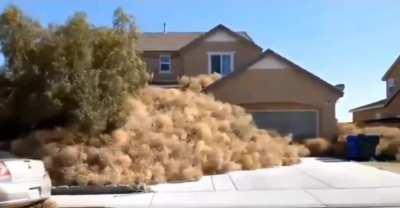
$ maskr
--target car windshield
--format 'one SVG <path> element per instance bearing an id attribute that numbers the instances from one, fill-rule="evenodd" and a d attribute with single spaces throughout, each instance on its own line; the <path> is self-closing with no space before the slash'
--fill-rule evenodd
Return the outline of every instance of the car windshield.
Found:
<path id="1" fill-rule="evenodd" d="M 0 159 L 4 159 L 15 158 L 17 157 L 9 152 L 4 151 L 0 151 Z"/>

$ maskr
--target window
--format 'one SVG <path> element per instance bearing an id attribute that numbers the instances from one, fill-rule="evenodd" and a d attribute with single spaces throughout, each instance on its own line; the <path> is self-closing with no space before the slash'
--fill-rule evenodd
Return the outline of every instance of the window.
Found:
<path id="1" fill-rule="evenodd" d="M 160 58 L 160 67 L 159 69 L 160 73 L 170 73 L 171 71 L 171 59 L 170 55 L 161 55 Z"/>
<path id="2" fill-rule="evenodd" d="M 208 53 L 209 57 L 209 72 L 212 73 L 218 73 L 222 75 L 226 75 L 233 71 L 233 52 L 210 52 Z"/>
<path id="3" fill-rule="evenodd" d="M 395 87 L 396 89 L 395 83 L 395 79 L 393 78 L 389 78 L 387 81 L 387 95 L 390 96 L 395 92 Z"/>

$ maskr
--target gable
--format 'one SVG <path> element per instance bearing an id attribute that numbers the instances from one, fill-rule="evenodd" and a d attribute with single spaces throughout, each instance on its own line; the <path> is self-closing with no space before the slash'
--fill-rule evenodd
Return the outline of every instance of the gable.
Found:
<path id="1" fill-rule="evenodd" d="M 297 74 L 296 77 L 305 77 L 309 83 L 313 83 L 314 88 L 312 88 L 313 90 L 318 89 L 325 89 L 329 91 L 334 97 L 338 96 L 339 97 L 343 96 L 343 91 L 339 89 L 306 70 L 268 48 L 260 57 L 251 64 L 241 69 L 237 70 L 214 83 L 207 87 L 206 91 L 212 91 L 225 85 L 231 82 L 236 79 L 237 81 L 240 77 L 249 72 L 263 71 L 266 72 L 274 72 L 289 73 L 293 72 Z M 286 68 L 291 70 L 254 70 L 257 69 L 286 69 Z M 285 82 L 279 84 L 288 83 L 286 80 L 281 80 Z M 277 80 L 272 80 L 273 83 Z M 284 79 L 286 79 L 285 74 Z"/>
<path id="2" fill-rule="evenodd" d="M 400 54 L 395 61 L 385 73 L 381 80 L 383 81 L 387 81 L 387 79 L 391 77 L 396 78 L 394 77 L 393 77 L 393 73 L 398 74 L 398 76 L 400 76 L 400 72 L 398 71 L 400 71 L 399 67 L 400 63 Z"/>
<path id="3" fill-rule="evenodd" d="M 212 34 L 204 40 L 207 42 L 233 42 L 237 41 L 236 37 L 235 37 L 232 35 L 227 33 L 227 32 L 220 30 Z"/>
<path id="4" fill-rule="evenodd" d="M 205 33 L 198 37 L 182 48 L 181 47 L 180 51 L 183 52 L 195 46 L 205 42 L 238 42 L 251 46 L 252 48 L 256 48 L 258 50 L 262 50 L 261 47 L 254 43 L 250 37 L 244 32 L 235 32 L 231 30 L 223 25 L 220 24 L 213 28 L 209 31 Z"/>
<path id="5" fill-rule="evenodd" d="M 392 78 L 396 80 L 400 80 L 400 64 L 398 64 L 398 66 L 397 64 L 389 74 L 388 73 L 387 79 Z"/>
<path id="6" fill-rule="evenodd" d="M 326 104 L 334 104 L 340 96 L 318 82 L 307 75 L 293 68 L 290 68 L 286 70 L 247 70 L 228 80 L 223 85 L 207 90 L 217 98 L 224 101 L 237 104 L 250 103 L 297 103 L 306 105 L 323 106 Z"/>
<path id="7" fill-rule="evenodd" d="M 254 63 L 255 64 L 250 65 L 248 69 L 251 70 L 270 69 L 282 69 L 289 68 L 289 65 L 280 60 L 277 59 L 277 58 L 270 56 L 266 56 L 259 60 Z"/>

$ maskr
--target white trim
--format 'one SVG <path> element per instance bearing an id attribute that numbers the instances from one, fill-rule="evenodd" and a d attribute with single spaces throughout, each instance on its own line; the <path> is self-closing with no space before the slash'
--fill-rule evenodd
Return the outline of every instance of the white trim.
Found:
<path id="1" fill-rule="evenodd" d="M 272 56 L 268 56 L 268 55 L 266 56 L 252 64 L 247 68 L 250 70 L 282 70 L 289 69 L 290 67 L 288 64 L 277 58 Z"/>
<path id="2" fill-rule="evenodd" d="M 229 34 L 225 31 L 221 30 L 215 32 L 205 39 L 206 42 L 233 42 L 237 41 L 237 38 L 232 35 L 233 34 Z"/>
<path id="3" fill-rule="evenodd" d="M 168 74 L 172 73 L 172 59 L 170 54 L 161 54 L 159 57 L 159 71 L 157 71 L 161 74 Z M 161 69 L 161 65 L 164 64 L 169 64 L 169 70 L 167 71 L 162 71 Z M 169 58 L 169 63 L 162 63 L 161 59 L 166 57 Z"/>
<path id="4" fill-rule="evenodd" d="M 208 74 L 211 74 L 211 56 L 214 55 L 230 55 L 231 59 L 230 73 L 234 71 L 235 55 L 236 52 L 234 51 L 209 51 L 207 52 L 208 64 Z M 222 60 L 221 63 L 222 65 Z M 221 69 L 222 71 L 222 66 Z"/>
<path id="5" fill-rule="evenodd" d="M 318 110 L 316 109 L 267 109 L 269 110 L 261 109 L 246 109 L 246 111 L 250 113 L 255 112 L 255 113 L 258 112 L 315 112 L 316 114 L 316 137 L 319 137 L 320 135 L 320 115 Z"/>

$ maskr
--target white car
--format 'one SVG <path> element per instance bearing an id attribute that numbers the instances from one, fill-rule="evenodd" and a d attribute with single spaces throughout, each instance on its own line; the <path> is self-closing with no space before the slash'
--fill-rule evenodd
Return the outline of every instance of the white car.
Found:
<path id="1" fill-rule="evenodd" d="M 39 160 L 21 159 L 16 158 L 7 152 L 0 151 L 0 207 L 20 207 L 42 201 L 50 197 L 51 191 L 51 182 L 48 174 L 45 169 L 43 162 Z"/>

